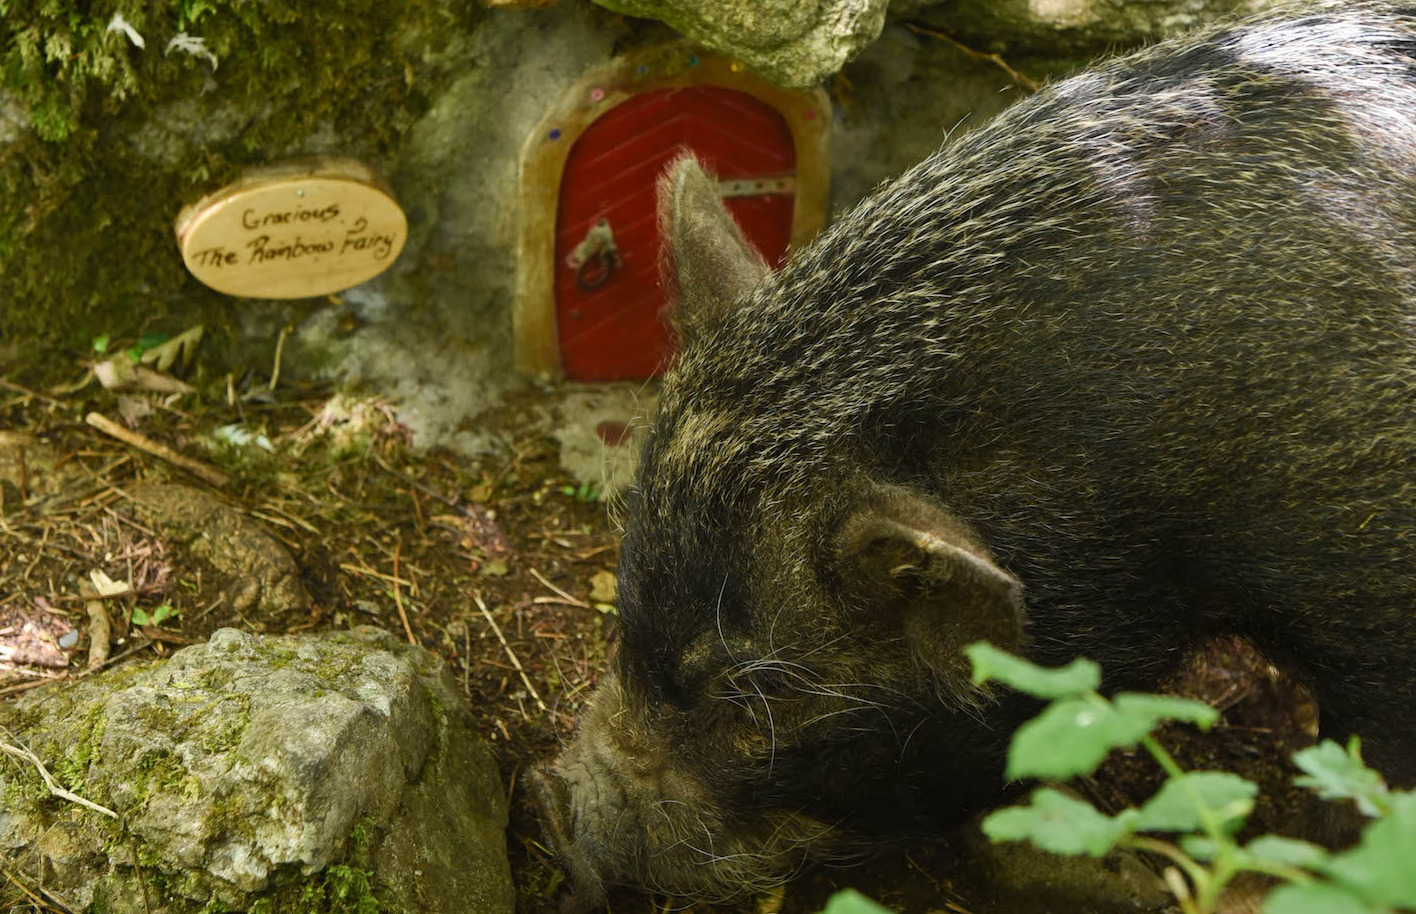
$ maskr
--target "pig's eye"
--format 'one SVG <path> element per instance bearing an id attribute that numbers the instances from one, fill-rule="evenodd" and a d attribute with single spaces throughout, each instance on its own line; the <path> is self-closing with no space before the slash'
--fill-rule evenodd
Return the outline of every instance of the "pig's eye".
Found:
<path id="1" fill-rule="evenodd" d="M 666 691 L 671 702 L 683 709 L 693 708 L 722 690 L 733 669 L 742 665 L 746 659 L 755 655 L 753 647 L 747 639 L 729 635 L 725 637 L 713 631 L 696 640 L 681 654 L 670 686 Z"/>
<path id="2" fill-rule="evenodd" d="M 722 653 L 709 650 L 697 651 L 691 650 L 686 652 L 681 659 L 666 695 L 673 704 L 682 709 L 690 709 L 708 696 L 714 680 L 723 670 L 726 660 Z"/>

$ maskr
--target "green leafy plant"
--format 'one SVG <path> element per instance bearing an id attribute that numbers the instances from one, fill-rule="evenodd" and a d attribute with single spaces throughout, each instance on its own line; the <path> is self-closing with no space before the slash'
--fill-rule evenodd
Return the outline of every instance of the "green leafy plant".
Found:
<path id="1" fill-rule="evenodd" d="M 178 610 L 169 604 L 162 604 L 150 612 L 140 607 L 134 607 L 131 616 L 132 624 L 138 626 L 159 625 L 164 621 L 178 615 Z"/>
<path id="2" fill-rule="evenodd" d="M 592 483 L 586 482 L 577 487 L 570 485 L 562 486 L 560 491 L 565 495 L 583 503 L 591 503 L 599 501 L 602 495 L 602 491 L 600 487 Z"/>
<path id="3" fill-rule="evenodd" d="M 1416 906 L 1416 793 L 1389 789 L 1380 774 L 1364 766 L 1356 737 L 1345 748 L 1329 740 L 1295 754 L 1293 760 L 1303 774 L 1294 781 L 1326 800 L 1353 802 L 1370 820 L 1355 848 L 1335 853 L 1309 842 L 1265 834 L 1241 844 L 1237 835 L 1253 808 L 1258 786 L 1243 778 L 1223 771 L 1185 771 L 1150 732 L 1163 721 L 1185 721 L 1207 729 L 1219 718 L 1216 711 L 1198 700 L 1124 692 L 1108 699 L 1098 693 L 1102 674 L 1097 664 L 1079 657 L 1063 668 L 1045 669 L 981 642 L 967 647 L 975 684 L 997 681 L 1050 703 L 1041 714 L 1018 729 L 1009 747 L 1006 772 L 1010 779 L 1062 780 L 1092 773 L 1111 749 L 1142 746 L 1166 772 L 1167 782 L 1143 805 L 1108 816 L 1086 802 L 1047 786 L 1033 791 L 1027 804 L 998 810 L 984 819 L 982 828 L 993 842 L 1026 840 L 1053 854 L 1103 856 L 1116 847 L 1150 852 L 1171 862 L 1165 881 L 1185 914 L 1207 914 L 1216 910 L 1222 891 L 1242 872 L 1272 876 L 1282 883 L 1266 897 L 1263 914 L 1383 914 Z M 822 914 L 890 914 L 889 910 L 851 889 L 834 894 Z"/>
<path id="4" fill-rule="evenodd" d="M 1054 854 L 1103 856 L 1115 847 L 1147 851 L 1171 862 L 1166 881 L 1186 914 L 1213 912 L 1223 891 L 1241 872 L 1261 873 L 1284 883 L 1266 898 L 1264 914 L 1373 914 L 1416 906 L 1416 793 L 1388 789 L 1380 775 L 1363 765 L 1355 737 L 1346 749 L 1329 740 L 1294 755 L 1294 762 L 1305 775 L 1296 781 L 1326 799 L 1353 801 L 1371 820 L 1356 847 L 1336 854 L 1309 842 L 1265 835 L 1240 844 L 1237 834 L 1254 807 L 1257 785 L 1223 771 L 1185 771 L 1150 732 L 1164 720 L 1186 721 L 1208 729 L 1219 715 L 1205 704 L 1184 698 L 1126 693 L 1108 699 L 1099 694 L 1100 667 L 1080 658 L 1059 669 L 1043 669 L 982 642 L 967 649 L 977 685 L 994 680 L 1050 702 L 1041 714 L 1018 729 L 1009 747 L 1007 777 L 1057 781 L 1091 773 L 1112 749 L 1141 745 L 1168 775 L 1160 790 L 1141 806 L 1108 816 L 1084 801 L 1047 786 L 1034 790 L 1027 804 L 996 811 L 983 821 L 983 830 L 994 842 L 1026 840 Z"/>

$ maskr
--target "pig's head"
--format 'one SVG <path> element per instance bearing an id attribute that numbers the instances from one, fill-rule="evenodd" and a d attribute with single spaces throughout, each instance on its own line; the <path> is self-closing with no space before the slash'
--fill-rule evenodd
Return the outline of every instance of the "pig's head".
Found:
<path id="1" fill-rule="evenodd" d="M 772 420 L 770 367 L 733 346 L 730 325 L 743 319 L 767 271 L 718 199 L 715 185 L 690 158 L 676 164 L 661 187 L 685 348 L 666 382 L 659 415 L 643 451 L 636 488 L 629 496 L 620 570 L 621 646 L 563 754 L 536 777 L 544 821 L 582 902 L 595 903 L 609 885 L 630 884 L 677 895 L 720 898 L 782 882 L 808 859 L 850 856 L 867 840 L 941 824 L 998 792 L 1005 732 L 985 722 L 995 699 L 971 684 L 962 646 L 981 638 L 1011 648 L 1022 640 L 1022 588 L 993 558 L 978 536 L 935 501 L 907 484 L 873 475 L 851 449 L 776 431 L 802 422 Z"/>

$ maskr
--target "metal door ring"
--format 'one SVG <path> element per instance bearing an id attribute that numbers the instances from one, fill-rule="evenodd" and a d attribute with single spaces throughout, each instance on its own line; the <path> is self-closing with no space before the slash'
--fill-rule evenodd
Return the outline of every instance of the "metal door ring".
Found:
<path id="1" fill-rule="evenodd" d="M 618 258 L 613 251 L 601 250 L 595 252 L 578 265 L 576 269 L 576 282 L 578 287 L 585 291 L 590 291 L 600 288 L 610 277 L 619 265 Z"/>

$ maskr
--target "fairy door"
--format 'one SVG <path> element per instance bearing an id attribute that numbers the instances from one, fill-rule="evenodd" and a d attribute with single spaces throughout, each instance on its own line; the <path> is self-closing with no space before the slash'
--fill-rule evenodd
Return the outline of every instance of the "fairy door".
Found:
<path id="1" fill-rule="evenodd" d="M 796 154 L 792 133 L 782 115 L 771 105 L 745 92 L 719 86 L 698 85 L 647 90 L 634 95 L 596 119 L 573 144 L 561 180 L 556 227 L 555 296 L 561 367 L 564 377 L 577 380 L 617 380 L 649 377 L 664 369 L 675 346 L 659 275 L 661 246 L 656 211 L 656 181 L 670 162 L 685 150 L 693 152 L 717 176 L 725 202 L 752 243 L 773 266 L 783 261 L 793 230 Z"/>

